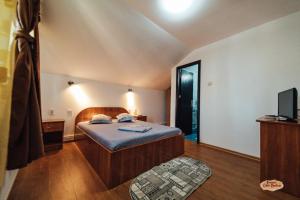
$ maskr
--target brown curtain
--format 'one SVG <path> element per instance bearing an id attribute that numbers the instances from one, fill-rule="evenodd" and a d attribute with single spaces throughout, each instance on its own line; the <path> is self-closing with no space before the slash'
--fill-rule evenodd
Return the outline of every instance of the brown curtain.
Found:
<path id="1" fill-rule="evenodd" d="M 32 37 L 29 33 L 35 30 L 38 31 L 37 27 L 39 18 L 39 0 L 18 0 L 17 9 L 17 15 L 19 30 L 16 34 L 16 47 L 15 58 L 16 58 L 13 84 L 12 105 L 11 116 L 8 155 L 7 169 L 14 169 L 23 167 L 32 161 L 41 157 L 44 151 L 43 149 L 42 132 L 41 121 L 39 81 L 39 46 L 38 38 Z M 36 32 L 34 36 L 39 36 Z"/>

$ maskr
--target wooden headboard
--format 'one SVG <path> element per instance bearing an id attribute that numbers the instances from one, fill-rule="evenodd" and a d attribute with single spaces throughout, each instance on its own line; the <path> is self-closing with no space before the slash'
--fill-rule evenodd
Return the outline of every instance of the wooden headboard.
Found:
<path id="1" fill-rule="evenodd" d="M 93 115 L 99 114 L 103 114 L 113 117 L 111 118 L 116 118 L 117 115 L 121 113 L 127 113 L 129 112 L 125 109 L 121 107 L 91 107 L 83 110 L 76 116 L 75 121 L 75 125 L 78 125 L 76 124 L 83 121 L 87 121 L 91 119 Z"/>

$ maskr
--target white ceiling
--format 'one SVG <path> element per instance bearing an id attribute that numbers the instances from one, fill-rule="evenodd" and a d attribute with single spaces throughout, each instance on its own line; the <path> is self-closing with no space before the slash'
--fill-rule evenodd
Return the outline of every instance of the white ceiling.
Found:
<path id="1" fill-rule="evenodd" d="M 162 0 L 126 0 L 131 6 L 181 41 L 192 49 L 201 47 L 213 42 L 262 24 L 300 10 L 300 0 L 193 0 L 193 5 L 189 11 L 181 15 L 172 15 L 165 12 L 161 5 Z"/>
<path id="2" fill-rule="evenodd" d="M 174 15 L 166 13 L 161 7 L 160 0 L 42 0 L 42 6 L 40 31 L 41 47 L 41 65 L 42 71 L 126 85 L 160 89 L 166 89 L 170 84 L 170 69 L 192 50 L 258 25 L 300 10 L 300 0 L 194 0 L 194 4 L 187 13 Z"/>

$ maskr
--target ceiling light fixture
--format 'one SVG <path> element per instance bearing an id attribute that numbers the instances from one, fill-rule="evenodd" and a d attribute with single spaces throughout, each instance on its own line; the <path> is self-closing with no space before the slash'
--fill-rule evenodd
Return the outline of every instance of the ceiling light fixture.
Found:
<path id="1" fill-rule="evenodd" d="M 161 0 L 162 5 L 164 9 L 170 13 L 175 14 L 179 14 L 185 11 L 189 8 L 190 8 L 193 2 L 193 0 Z"/>

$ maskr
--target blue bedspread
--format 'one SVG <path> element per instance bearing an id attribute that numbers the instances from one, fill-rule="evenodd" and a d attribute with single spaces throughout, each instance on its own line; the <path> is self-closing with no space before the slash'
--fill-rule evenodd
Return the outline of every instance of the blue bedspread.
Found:
<path id="1" fill-rule="evenodd" d="M 78 123 L 78 127 L 86 132 L 92 138 L 99 143 L 111 150 L 116 150 L 149 142 L 156 140 L 173 136 L 181 134 L 181 130 L 177 128 L 170 127 L 157 124 L 139 121 L 124 123 L 120 123 L 114 122 L 111 124 L 89 124 L 89 122 L 82 122 Z M 152 129 L 144 133 L 131 132 L 127 132 L 118 130 L 119 127 L 133 123 L 136 124 L 141 124 L 152 127 Z"/>

